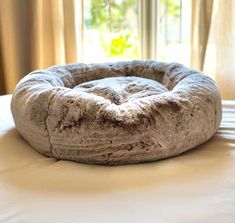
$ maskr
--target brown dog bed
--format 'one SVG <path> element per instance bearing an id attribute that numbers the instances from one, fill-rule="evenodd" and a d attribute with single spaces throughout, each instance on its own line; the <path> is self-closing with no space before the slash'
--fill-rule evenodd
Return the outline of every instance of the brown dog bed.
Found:
<path id="1" fill-rule="evenodd" d="M 219 91 L 214 81 L 204 74 L 175 63 L 164 63 L 153 61 L 131 61 L 99 64 L 77 64 L 51 67 L 47 69 L 32 72 L 21 80 L 15 90 L 12 100 L 12 112 L 18 132 L 38 151 L 46 156 L 86 163 L 113 165 L 152 161 L 174 156 L 200 145 L 212 137 L 218 128 L 221 120 L 221 101 Z"/>

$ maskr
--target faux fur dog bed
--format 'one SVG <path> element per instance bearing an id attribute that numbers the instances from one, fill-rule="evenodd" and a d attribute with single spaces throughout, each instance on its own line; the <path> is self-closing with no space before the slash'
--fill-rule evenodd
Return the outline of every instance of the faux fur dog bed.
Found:
<path id="1" fill-rule="evenodd" d="M 12 112 L 18 132 L 38 151 L 46 156 L 86 163 L 113 165 L 152 161 L 175 156 L 199 145 L 211 138 L 218 128 L 221 120 L 221 101 L 219 91 L 214 81 L 204 74 L 175 63 L 162 63 L 154 61 L 133 61 L 124 62 L 97 64 L 79 64 L 51 67 L 45 70 L 34 71 L 22 79 L 16 87 L 12 100 Z"/>

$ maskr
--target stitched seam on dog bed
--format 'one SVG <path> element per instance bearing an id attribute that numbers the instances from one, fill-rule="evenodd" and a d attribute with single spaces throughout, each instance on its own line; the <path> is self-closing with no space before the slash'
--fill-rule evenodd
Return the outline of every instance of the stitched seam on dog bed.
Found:
<path id="1" fill-rule="evenodd" d="M 48 104 L 48 107 L 46 115 L 45 124 L 45 128 L 47 132 L 48 136 L 48 138 L 50 146 L 50 156 L 52 156 L 53 144 L 52 146 L 51 140 L 51 136 L 48 128 L 47 121 L 48 123 L 48 118 L 49 116 L 48 115 L 52 100 L 53 100 L 56 95 L 56 91 L 53 96 L 51 98 Z"/>

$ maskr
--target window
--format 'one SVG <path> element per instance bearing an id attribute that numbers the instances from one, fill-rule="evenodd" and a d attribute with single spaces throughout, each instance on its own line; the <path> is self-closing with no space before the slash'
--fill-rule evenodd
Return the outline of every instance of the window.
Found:
<path id="1" fill-rule="evenodd" d="M 190 66 L 190 53 L 191 31 L 191 0 L 160 0 L 159 21 L 159 32 L 157 52 L 157 59 L 164 61 L 176 61 L 184 64 Z"/>
<path id="2" fill-rule="evenodd" d="M 84 51 L 83 58 L 86 62 L 90 60 L 95 61 L 120 60 L 124 60 L 132 58 L 140 58 L 140 54 L 138 22 L 138 1 L 134 0 L 89 0 L 84 2 L 84 38 L 83 36 Z"/>
<path id="3" fill-rule="evenodd" d="M 79 54 L 82 50 L 82 60 L 85 62 L 98 62 L 122 60 L 141 59 L 155 59 L 163 61 L 174 61 L 189 65 L 190 59 L 190 44 L 191 22 L 191 0 L 88 0 L 84 1 L 80 0 L 81 4 L 77 7 L 82 13 L 82 45 L 81 43 L 81 38 L 77 38 L 81 47 Z"/>

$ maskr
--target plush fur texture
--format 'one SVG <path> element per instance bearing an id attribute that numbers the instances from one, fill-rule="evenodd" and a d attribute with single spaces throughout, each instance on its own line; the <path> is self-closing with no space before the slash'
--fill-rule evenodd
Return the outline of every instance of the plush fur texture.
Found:
<path id="1" fill-rule="evenodd" d="M 221 101 L 219 91 L 214 81 L 204 74 L 175 63 L 164 63 L 153 61 L 130 61 L 124 62 L 97 64 L 77 64 L 51 67 L 45 70 L 35 71 L 24 77 L 16 87 L 12 100 L 12 112 L 18 132 L 37 150 L 44 155 L 55 158 L 95 164 L 114 165 L 153 161 L 178 155 L 203 143 L 213 136 L 219 127 L 221 119 Z"/>

